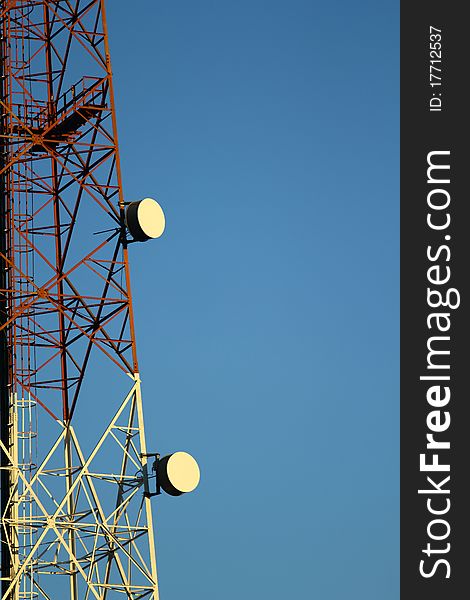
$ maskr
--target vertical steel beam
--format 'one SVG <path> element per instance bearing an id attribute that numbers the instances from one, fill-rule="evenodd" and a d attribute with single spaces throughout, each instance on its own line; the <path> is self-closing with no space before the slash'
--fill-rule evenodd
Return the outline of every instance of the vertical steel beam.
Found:
<path id="1" fill-rule="evenodd" d="M 67 429 L 67 433 L 64 438 L 65 486 L 66 494 L 73 486 L 71 440 L 68 428 L 69 424 L 68 378 L 67 371 L 66 336 L 66 326 L 63 310 L 59 310 L 57 314 L 59 322 L 59 332 L 62 398 L 62 418 Z M 54 215 L 56 267 L 57 277 L 57 297 L 59 306 L 63 306 L 64 291 L 60 209 L 60 204 L 58 178 L 58 168 L 56 156 L 51 154 L 51 183 L 53 198 Z M 45 60 L 48 98 L 47 105 L 48 123 L 55 122 L 57 113 L 53 77 L 53 71 L 49 6 L 48 0 L 43 0 L 45 51 Z M 70 574 L 70 600 L 78 600 L 77 571 L 75 563 L 72 559 L 69 564 Z M 74 528 L 70 527 L 68 534 L 68 543 L 74 556 L 76 552 L 76 544 Z M 68 495 L 67 507 L 70 520 L 73 520 L 74 506 L 74 493 Z"/>
<path id="2" fill-rule="evenodd" d="M 4 452 L 0 450 L 0 507 L 2 522 L 0 529 L 1 577 L 2 598 L 10 583 L 12 566 L 9 548 L 10 529 L 9 520 L 9 499 L 11 483 L 10 478 L 10 461 Z M 10 448 L 10 399 L 11 385 L 10 376 L 9 327 L 5 327 L 0 332 L 0 438 L 6 447 Z M 8 219 L 8 205 L 6 187 L 6 171 L 0 175 L 0 254 L 5 257 L 8 252 L 8 233 L 7 229 Z M 5 260 L 0 257 L 0 326 L 8 320 L 8 266 Z M 5 23 L 3 18 L 0 27 L 0 100 L 5 101 L 6 97 L 4 69 L 6 54 Z M 0 173 L 4 169 L 7 154 L 6 141 L 4 136 L 5 116 L 5 110 L 0 105 Z M 4 1 L 0 1 L 0 12 L 4 6 Z M 7 598 L 14 598 L 14 593 Z"/>

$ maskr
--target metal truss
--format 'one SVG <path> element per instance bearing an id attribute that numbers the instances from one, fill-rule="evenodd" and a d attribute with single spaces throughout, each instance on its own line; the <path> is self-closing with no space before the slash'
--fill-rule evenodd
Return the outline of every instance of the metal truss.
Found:
<path id="1" fill-rule="evenodd" d="M 158 598 L 156 567 L 139 374 L 136 350 L 126 228 L 104 0 L 4 0 L 0 2 L 0 271 L 0 466 L 2 599 L 53 598 Z M 115 415 L 89 454 L 81 450 L 81 433 L 74 425 L 77 412 L 92 410 L 95 378 L 112 383 L 110 396 L 103 400 Z M 56 440 L 37 427 L 38 412 L 51 417 L 51 425 L 58 430 Z"/>
<path id="2" fill-rule="evenodd" d="M 112 598 L 114 591 L 133 599 L 153 597 L 157 594 L 156 571 L 151 514 L 147 509 L 149 500 L 145 494 L 149 479 L 147 465 L 143 462 L 141 449 L 146 447 L 143 433 L 140 391 L 140 380 L 136 378 L 135 383 L 90 453 L 85 457 L 73 426 L 63 426 L 60 434 L 30 479 L 26 476 L 15 454 L 0 442 L 1 447 L 11 461 L 12 485 L 7 509 L 11 534 L 8 544 L 11 555 L 15 560 L 15 569 L 5 597 L 18 587 L 18 597 L 38 597 L 51 598 L 68 595 L 60 576 L 66 576 L 71 595 L 78 598 Z M 100 466 L 100 455 L 104 452 L 113 457 L 116 465 L 116 472 L 103 472 Z M 34 514 L 18 516 L 17 506 L 33 501 L 37 509 Z M 70 448 L 72 467 L 65 467 L 63 463 L 64 446 Z M 18 545 L 18 537 L 34 531 L 34 537 L 26 544 Z M 63 485 L 70 474 L 73 480 L 71 486 Z"/>

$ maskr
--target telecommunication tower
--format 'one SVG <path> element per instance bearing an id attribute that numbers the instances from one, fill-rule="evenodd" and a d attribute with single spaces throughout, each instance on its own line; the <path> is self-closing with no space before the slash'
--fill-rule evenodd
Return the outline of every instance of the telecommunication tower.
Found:
<path id="1" fill-rule="evenodd" d="M 128 201 L 123 196 L 104 0 L 0 0 L 0 508 L 1 600 L 34 599 L 57 600 L 158 598 L 158 589 L 151 501 L 162 489 L 173 496 L 193 490 L 199 481 L 199 470 L 192 456 L 180 451 L 163 458 L 147 449 L 135 336 L 128 255 L 128 245 L 161 236 L 165 223 L 160 206 L 150 198 Z M 108 415 L 93 441 L 94 429 L 85 424 Z M 51 423 L 42 429 L 46 416 Z"/>

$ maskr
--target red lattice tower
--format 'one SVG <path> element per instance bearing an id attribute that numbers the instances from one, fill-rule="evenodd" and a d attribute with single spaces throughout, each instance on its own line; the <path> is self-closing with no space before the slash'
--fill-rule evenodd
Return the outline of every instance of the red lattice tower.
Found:
<path id="1" fill-rule="evenodd" d="M 158 205 L 149 200 L 129 206 L 123 199 L 104 0 L 5 0 L 0 2 L 0 78 L 0 389 L 1 598 L 158 598 L 157 579 L 150 499 L 156 475 L 151 469 L 146 448 L 129 276 L 128 243 L 157 236 L 154 222 L 146 231 L 141 218 L 154 218 Z M 105 402 L 111 416 L 86 452 L 79 440 L 88 434 L 75 428 L 80 410 L 90 411 L 94 404 Z M 162 487 L 175 495 L 193 488 L 191 482 L 179 487 L 168 475 L 168 460 L 161 461 Z M 51 425 L 38 432 L 36 423 L 40 412 L 49 415 Z M 110 397 L 100 398 L 106 382 Z"/>

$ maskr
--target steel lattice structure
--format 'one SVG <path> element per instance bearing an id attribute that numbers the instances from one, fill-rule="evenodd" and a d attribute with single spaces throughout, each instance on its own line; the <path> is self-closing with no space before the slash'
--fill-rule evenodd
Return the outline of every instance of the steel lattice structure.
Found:
<path id="1" fill-rule="evenodd" d="M 1 599 L 158 598 L 156 567 L 140 382 L 135 341 L 125 218 L 104 0 L 0 0 L 0 109 L 0 387 Z M 98 364 L 100 379 L 114 382 L 106 402 L 111 415 L 92 449 L 81 448 L 81 432 L 75 427 L 85 394 L 92 395 Z M 40 410 L 50 415 L 55 438 L 38 433 L 36 424 Z"/>

